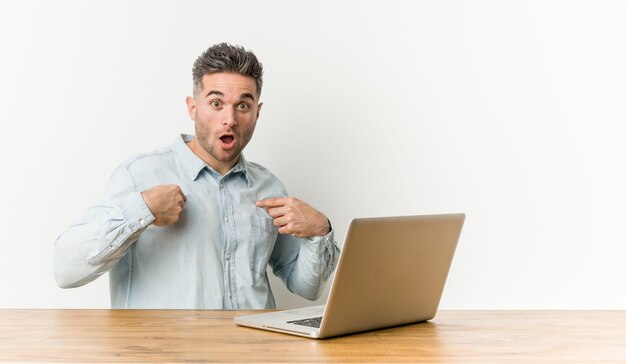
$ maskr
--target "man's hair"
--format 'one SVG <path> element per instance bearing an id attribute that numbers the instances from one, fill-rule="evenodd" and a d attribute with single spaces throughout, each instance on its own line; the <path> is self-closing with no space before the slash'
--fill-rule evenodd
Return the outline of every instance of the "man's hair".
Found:
<path id="1" fill-rule="evenodd" d="M 262 65 L 253 53 L 240 46 L 236 46 L 226 43 L 219 43 L 210 47 L 198 57 L 194 63 L 192 72 L 193 78 L 193 91 L 195 96 L 203 87 L 202 80 L 203 76 L 209 74 L 231 72 L 251 77 L 255 80 L 257 88 L 257 95 L 260 95 L 262 86 L 262 78 L 263 70 Z"/>

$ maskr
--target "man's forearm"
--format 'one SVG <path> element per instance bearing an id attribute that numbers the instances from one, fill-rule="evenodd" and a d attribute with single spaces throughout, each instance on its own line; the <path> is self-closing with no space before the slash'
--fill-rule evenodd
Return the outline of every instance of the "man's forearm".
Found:
<path id="1" fill-rule="evenodd" d="M 128 248 L 139 236 L 153 220 L 149 210 L 147 211 L 139 193 L 132 192 L 119 201 L 109 200 L 92 207 L 68 229 L 57 238 L 54 249 L 54 274 L 58 285 L 63 288 L 68 288 L 80 286 L 92 281 L 112 268 L 119 259 L 124 256 Z"/>
<path id="2" fill-rule="evenodd" d="M 329 277 L 334 270 L 339 256 L 340 251 L 334 239 L 334 234 L 331 230 L 326 236 L 307 239 L 301 239 L 300 251 L 294 268 L 289 277 L 287 285 L 290 291 L 310 300 L 315 300 L 319 298 Z"/>

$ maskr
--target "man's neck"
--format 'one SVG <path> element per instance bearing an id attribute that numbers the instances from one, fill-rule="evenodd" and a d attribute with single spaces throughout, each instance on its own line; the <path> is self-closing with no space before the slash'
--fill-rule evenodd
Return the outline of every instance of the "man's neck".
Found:
<path id="1" fill-rule="evenodd" d="M 219 161 L 214 158 L 202 147 L 198 141 L 195 135 L 192 140 L 186 143 L 193 153 L 206 163 L 210 167 L 223 176 L 229 172 L 237 163 L 239 161 L 239 157 L 233 161 L 223 162 Z"/>

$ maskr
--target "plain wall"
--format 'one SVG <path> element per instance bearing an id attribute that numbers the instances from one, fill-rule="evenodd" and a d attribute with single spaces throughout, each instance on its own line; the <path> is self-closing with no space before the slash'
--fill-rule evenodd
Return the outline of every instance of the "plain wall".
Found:
<path id="1" fill-rule="evenodd" d="M 105 1 L 4 1 L 0 3 L 0 142 L 2 207 L 0 211 L 2 251 L 0 255 L 0 307 L 109 307 L 108 276 L 78 289 L 59 290 L 52 276 L 53 240 L 101 194 L 113 169 L 128 156 L 170 144 L 178 133 L 194 131 L 183 101 L 191 92 L 191 66 L 196 57 L 210 45 L 224 40 L 253 50 L 265 66 L 264 106 L 254 138 L 244 153 L 248 159 L 265 165 L 283 180 L 290 192 L 328 214 L 341 244 L 350 218 L 364 216 L 466 212 L 467 218 L 440 307 L 445 308 L 551 308 L 626 309 L 624 247 L 626 79 L 626 3 L 617 1 L 280 1 Z M 289 295 L 275 279 L 273 286 L 280 307 L 293 307 L 309 303 Z"/>

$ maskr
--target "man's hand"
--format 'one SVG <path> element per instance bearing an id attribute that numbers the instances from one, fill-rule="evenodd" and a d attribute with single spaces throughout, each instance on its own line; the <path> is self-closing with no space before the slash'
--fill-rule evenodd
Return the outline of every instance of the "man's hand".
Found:
<path id="1" fill-rule="evenodd" d="M 255 204 L 259 207 L 266 207 L 269 215 L 273 218 L 273 222 L 275 226 L 279 227 L 279 233 L 284 234 L 290 234 L 297 237 L 306 238 L 326 235 L 330 229 L 327 217 L 306 203 L 294 197 L 286 197 L 284 198 L 275 198 L 260 200 Z"/>
<path id="2" fill-rule="evenodd" d="M 186 199 L 178 185 L 158 185 L 141 192 L 142 197 L 155 218 L 153 224 L 157 226 L 166 226 L 178 222 L 183 205 Z"/>

